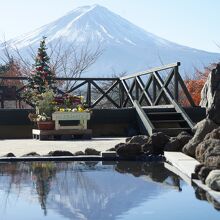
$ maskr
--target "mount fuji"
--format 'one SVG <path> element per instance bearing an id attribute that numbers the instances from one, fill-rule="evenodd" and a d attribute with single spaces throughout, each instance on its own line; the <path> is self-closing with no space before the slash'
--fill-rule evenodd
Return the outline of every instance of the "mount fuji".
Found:
<path id="1" fill-rule="evenodd" d="M 201 69 L 212 62 L 220 61 L 220 54 L 208 52 L 180 45 L 166 40 L 146 31 L 130 22 L 118 15 L 99 5 L 88 6 L 80 7 L 70 12 L 64 16 L 54 21 L 31 32 L 10 40 L 9 44 L 18 48 L 23 53 L 30 45 L 34 50 L 39 46 L 39 42 L 43 36 L 47 36 L 47 43 L 56 43 L 60 38 L 66 46 L 74 43 L 76 45 L 84 45 L 89 39 L 90 45 L 97 45 L 98 41 L 104 49 L 104 52 L 94 65 L 93 64 L 83 76 L 109 76 L 114 72 L 116 73 L 125 72 L 129 73 L 143 70 L 164 64 L 180 61 L 182 74 L 186 73 L 188 75 L 193 74 L 195 67 Z"/>

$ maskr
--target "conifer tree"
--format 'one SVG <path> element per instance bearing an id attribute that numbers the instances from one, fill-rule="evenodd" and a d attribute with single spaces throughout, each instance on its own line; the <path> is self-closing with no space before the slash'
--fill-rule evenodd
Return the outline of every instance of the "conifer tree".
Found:
<path id="1" fill-rule="evenodd" d="M 40 43 L 40 47 L 38 48 L 38 52 L 36 57 L 35 59 L 34 70 L 32 71 L 32 75 L 29 81 L 30 85 L 29 83 L 31 89 L 36 90 L 37 93 L 43 93 L 48 89 L 52 88 L 52 87 L 54 83 L 54 75 L 51 71 L 49 64 L 50 59 L 47 54 L 46 49 L 46 41 L 45 43 L 46 37 L 43 37 L 43 38 Z"/>

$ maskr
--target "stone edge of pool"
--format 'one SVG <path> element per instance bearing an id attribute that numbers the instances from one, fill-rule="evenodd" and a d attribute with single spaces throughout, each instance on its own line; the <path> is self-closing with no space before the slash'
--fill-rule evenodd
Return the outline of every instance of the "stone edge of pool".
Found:
<path id="1" fill-rule="evenodd" d="M 11 162 L 30 161 L 140 161 L 140 162 L 144 161 L 148 162 L 153 161 L 163 162 L 165 161 L 165 157 L 160 155 L 156 156 L 152 155 L 152 156 L 143 157 L 131 158 L 126 158 L 118 157 L 115 152 L 107 151 L 103 151 L 105 152 L 101 152 L 101 155 L 90 155 L 70 156 L 31 156 L 23 157 L 25 156 L 15 157 L 0 157 L 0 162 Z"/>
<path id="2" fill-rule="evenodd" d="M 169 163 L 165 163 L 165 167 L 178 175 L 186 182 L 190 185 L 192 185 L 192 183 L 196 184 L 196 185 L 204 190 L 208 193 L 219 203 L 220 203 L 220 192 L 215 191 L 211 189 L 206 185 L 201 182 L 201 180 L 195 179 L 192 178 L 193 172 L 194 174 L 195 166 L 200 163 L 195 159 L 183 153 L 179 152 L 165 152 L 164 154 L 167 162 Z"/>

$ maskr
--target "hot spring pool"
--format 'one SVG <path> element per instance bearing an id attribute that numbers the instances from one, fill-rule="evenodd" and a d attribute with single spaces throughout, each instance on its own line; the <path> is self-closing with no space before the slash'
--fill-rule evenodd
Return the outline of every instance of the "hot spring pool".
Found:
<path id="1" fill-rule="evenodd" d="M 220 212 L 216 209 L 220 209 L 220 205 L 202 191 L 189 186 L 176 175 L 164 168 L 164 163 L 123 162 L 103 164 L 100 162 L 31 162 L 27 163 L 0 163 L 0 220 L 62 220 L 67 219 L 111 220 L 115 219 L 120 220 L 185 220 L 197 219 L 202 220 L 214 220 L 220 218 Z"/>

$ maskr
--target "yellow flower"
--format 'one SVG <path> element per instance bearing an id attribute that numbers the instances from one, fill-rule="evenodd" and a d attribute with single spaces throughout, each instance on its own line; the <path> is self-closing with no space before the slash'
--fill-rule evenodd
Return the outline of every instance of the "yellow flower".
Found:
<path id="1" fill-rule="evenodd" d="M 78 109 L 78 112 L 84 112 L 84 109 L 80 107 L 78 107 L 77 111 Z"/>
<path id="2" fill-rule="evenodd" d="M 65 109 L 64 108 L 60 108 L 59 111 L 61 112 L 65 112 Z"/>

